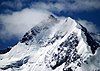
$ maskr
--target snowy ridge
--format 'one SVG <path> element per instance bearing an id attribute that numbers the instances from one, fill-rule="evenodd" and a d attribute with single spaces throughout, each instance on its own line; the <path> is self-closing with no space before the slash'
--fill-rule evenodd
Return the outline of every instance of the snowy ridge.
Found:
<path id="1" fill-rule="evenodd" d="M 70 18 L 71 17 L 65 18 L 57 17 L 53 15 L 49 15 L 45 20 L 41 21 L 41 23 L 35 26 L 23 36 L 22 40 L 9 51 L 8 53 L 4 54 L 0 54 L 0 71 L 99 71 L 100 69 L 100 56 L 99 54 L 100 50 L 100 46 L 91 36 L 86 29 L 82 25 L 78 23 L 74 20 Z"/>

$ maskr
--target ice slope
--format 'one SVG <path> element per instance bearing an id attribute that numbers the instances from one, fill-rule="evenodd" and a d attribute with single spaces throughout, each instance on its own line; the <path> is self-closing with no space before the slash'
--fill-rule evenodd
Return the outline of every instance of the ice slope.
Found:
<path id="1" fill-rule="evenodd" d="M 35 26 L 25 34 L 20 42 L 16 45 L 8 52 L 4 54 L 0 54 L 0 71 L 99 71 L 100 69 L 100 54 L 99 56 L 100 50 L 100 46 L 91 36 L 88 32 L 85 27 L 84 27 L 79 23 L 69 17 L 68 18 L 58 17 L 53 15 L 49 15 L 45 20 L 41 21 L 41 23 Z"/>

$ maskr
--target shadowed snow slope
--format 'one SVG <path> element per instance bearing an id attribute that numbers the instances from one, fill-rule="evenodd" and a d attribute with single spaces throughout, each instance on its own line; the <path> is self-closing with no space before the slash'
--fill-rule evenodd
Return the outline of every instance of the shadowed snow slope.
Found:
<path id="1" fill-rule="evenodd" d="M 100 54 L 99 56 L 100 51 L 99 42 L 98 42 L 94 40 L 86 29 L 85 27 L 84 27 L 79 23 L 69 17 L 67 18 L 57 17 L 53 15 L 49 15 L 46 19 L 42 21 L 37 25 L 32 28 L 25 34 L 18 44 L 13 47 L 10 51 L 4 54 L 0 54 L 0 71 L 99 71 L 100 69 Z"/>

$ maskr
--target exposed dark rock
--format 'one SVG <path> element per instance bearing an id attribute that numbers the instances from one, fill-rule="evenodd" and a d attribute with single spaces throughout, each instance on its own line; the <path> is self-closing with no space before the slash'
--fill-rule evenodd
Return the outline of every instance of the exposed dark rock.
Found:
<path id="1" fill-rule="evenodd" d="M 20 60 L 15 62 L 16 63 L 12 63 L 1 68 L 0 69 L 5 70 L 11 68 L 20 68 L 22 65 L 27 63 L 29 59 L 29 56 L 26 57 Z"/>
<path id="2" fill-rule="evenodd" d="M 84 27 L 80 24 L 82 28 L 81 30 L 83 31 L 86 37 L 88 45 L 91 47 L 91 50 L 94 55 L 96 49 L 99 47 L 100 47 L 100 46 L 91 36 L 85 27 Z"/>
<path id="3" fill-rule="evenodd" d="M 71 62 L 75 62 L 76 60 L 80 58 L 80 57 L 77 53 L 77 51 L 75 47 L 79 44 L 77 43 L 79 43 L 78 38 L 74 32 L 73 34 L 69 34 L 71 35 L 65 40 L 67 41 L 65 41 L 59 45 L 61 46 L 56 50 L 58 50 L 58 54 L 55 53 L 53 54 L 51 62 L 52 64 L 52 61 L 56 61 L 56 64 L 54 65 L 51 64 L 50 66 L 53 70 L 54 69 L 61 65 L 65 62 L 65 67 L 69 65 Z M 67 49 L 68 50 L 65 49 L 66 47 Z"/>
<path id="4" fill-rule="evenodd" d="M 65 70 L 63 68 L 63 71 L 70 71 L 74 71 L 70 68 L 72 67 L 70 67 Z"/>

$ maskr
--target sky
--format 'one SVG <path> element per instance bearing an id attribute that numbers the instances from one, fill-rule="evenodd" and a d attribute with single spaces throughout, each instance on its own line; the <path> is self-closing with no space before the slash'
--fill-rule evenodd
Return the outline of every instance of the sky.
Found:
<path id="1" fill-rule="evenodd" d="M 100 0 L 0 0 L 0 49 L 2 49 L 13 46 L 18 43 L 18 41 L 22 38 L 24 34 L 34 26 L 36 25 L 48 16 L 48 14 L 54 14 L 58 16 L 70 17 L 78 21 L 79 22 L 88 29 L 89 32 L 98 33 L 100 33 L 100 4 Z"/>

